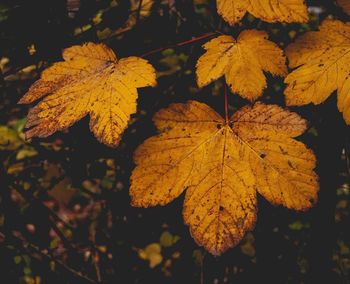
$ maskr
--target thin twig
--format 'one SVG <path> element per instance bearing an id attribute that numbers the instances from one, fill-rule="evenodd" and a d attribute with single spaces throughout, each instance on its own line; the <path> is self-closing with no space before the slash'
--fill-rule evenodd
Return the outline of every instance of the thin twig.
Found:
<path id="1" fill-rule="evenodd" d="M 63 263 L 63 262 L 57 259 L 53 256 L 52 255 L 41 250 L 36 246 L 30 243 L 26 240 L 12 234 L 11 237 L 15 239 L 20 242 L 24 250 L 28 251 L 28 247 L 29 248 L 33 250 L 37 253 L 51 261 L 55 262 L 57 264 L 76 278 L 84 279 L 85 280 L 90 283 L 96 283 L 94 280 L 83 274 L 79 271 L 77 271 Z M 6 242 L 8 239 L 4 233 L 0 232 L 0 237 L 4 238 Z"/>
<path id="2" fill-rule="evenodd" d="M 200 267 L 200 284 L 204 284 L 204 261 L 206 254 L 206 253 L 205 251 L 201 260 Z"/>
<path id="3" fill-rule="evenodd" d="M 96 275 L 98 283 L 102 283 L 101 271 L 100 270 L 98 261 L 99 257 L 98 252 L 95 248 L 93 255 L 93 261 L 96 273 Z"/>
<path id="4" fill-rule="evenodd" d="M 52 216 L 53 216 L 52 211 L 37 199 L 32 196 L 22 189 L 20 187 L 12 185 L 12 188 L 18 192 L 27 202 L 31 203 L 35 203 L 37 204 L 48 213 Z M 55 222 L 50 219 L 49 218 L 50 224 L 52 228 L 61 240 L 64 245 L 70 250 L 75 252 L 75 248 L 74 247 L 71 243 L 60 230 L 57 226 Z M 55 214 L 55 218 L 59 218 L 60 222 L 66 223 L 64 221 Z"/>
<path id="5" fill-rule="evenodd" d="M 72 225 L 69 224 L 65 221 L 53 211 L 42 203 L 42 200 L 31 195 L 22 189 L 21 189 L 17 183 L 13 183 L 12 182 L 11 187 L 15 190 L 25 199 L 29 202 L 37 203 L 43 209 L 54 219 L 58 222 L 62 223 L 65 227 L 72 230 L 75 229 Z M 57 179 L 56 184 L 63 180 L 65 178 L 61 178 L 61 177 Z"/>
<path id="6" fill-rule="evenodd" d="M 193 39 L 188 40 L 178 43 L 164 47 L 159 48 L 150 51 L 141 55 L 140 57 L 145 57 L 162 51 L 169 48 L 172 48 L 185 45 L 188 44 L 199 41 L 206 38 L 213 36 L 218 34 L 218 32 L 211 32 L 197 37 L 191 38 Z"/>

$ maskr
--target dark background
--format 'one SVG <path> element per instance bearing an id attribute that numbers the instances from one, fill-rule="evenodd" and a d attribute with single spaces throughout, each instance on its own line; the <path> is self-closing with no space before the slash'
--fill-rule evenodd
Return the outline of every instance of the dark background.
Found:
<path id="1" fill-rule="evenodd" d="M 166 206 L 147 209 L 131 208 L 128 192 L 130 172 L 133 168 L 132 153 L 146 138 L 156 133 L 151 118 L 156 111 L 174 102 L 182 102 L 193 99 L 207 103 L 220 113 L 224 114 L 223 79 L 200 90 L 196 86 L 194 70 L 197 59 L 203 52 L 201 45 L 210 38 L 179 46 L 175 45 L 217 30 L 235 37 L 244 29 L 255 28 L 267 30 L 271 39 L 283 48 L 300 34 L 308 30 L 315 30 L 320 22 L 328 16 L 346 21 L 350 19 L 333 1 L 306 1 L 310 9 L 310 24 L 268 24 L 247 15 L 239 25 L 230 28 L 216 13 L 215 0 L 196 0 L 155 1 L 149 16 L 145 16 L 128 1 L 92 0 L 45 1 L 35 0 L 1 0 L 0 5 L 0 64 L 2 75 L 0 81 L 0 125 L 13 139 L 1 138 L 0 151 L 0 283 L 197 283 L 350 283 L 349 202 L 349 130 L 337 109 L 335 93 L 323 105 L 292 108 L 310 121 L 310 129 L 300 139 L 316 152 L 321 188 L 317 205 L 307 212 L 297 213 L 281 207 L 274 207 L 260 197 L 258 201 L 259 211 L 256 227 L 240 244 L 220 257 L 213 257 L 195 244 L 183 222 L 181 211 L 184 195 Z M 24 141 L 23 128 L 28 107 L 16 103 L 44 69 L 52 63 L 61 60 L 61 49 L 87 41 L 104 42 L 114 50 L 118 57 L 140 56 L 160 48 L 165 49 L 145 56 L 158 71 L 158 87 L 139 89 L 138 109 L 118 148 L 112 149 L 100 144 L 88 129 L 88 116 L 66 131 L 57 133 L 47 138 Z M 261 101 L 284 105 L 283 78 L 273 78 L 268 75 L 268 86 Z M 229 95 L 230 114 L 248 102 L 235 95 Z M 162 250 L 154 254 L 163 261 L 150 268 L 150 244 Z M 122 30 L 131 14 L 135 17 L 134 25 L 127 30 Z"/>

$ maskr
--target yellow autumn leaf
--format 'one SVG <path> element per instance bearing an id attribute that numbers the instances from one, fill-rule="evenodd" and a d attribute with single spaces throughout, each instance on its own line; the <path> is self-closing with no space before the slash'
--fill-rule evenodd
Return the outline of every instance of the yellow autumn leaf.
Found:
<path id="1" fill-rule="evenodd" d="M 234 0 L 217 0 L 217 11 L 224 19 L 227 22 L 231 25 L 238 23 L 244 16 L 248 12 L 257 18 L 258 18 L 267 22 L 284 22 L 288 23 L 295 22 L 301 22 L 303 23 L 308 21 L 308 17 L 307 8 L 303 0 Z"/>
<path id="2" fill-rule="evenodd" d="M 155 69 L 145 60 L 137 57 L 122 58 L 118 60 L 113 51 L 104 44 L 87 43 L 81 46 L 74 46 L 63 50 L 63 61 L 54 64 L 43 72 L 40 79 L 35 82 L 19 102 L 27 104 L 43 98 L 40 102 L 29 111 L 26 127 L 26 137 L 30 138 L 34 136 L 45 137 L 50 135 L 59 130 L 64 130 L 88 114 L 90 115 L 90 128 L 100 142 L 110 146 L 118 146 L 121 135 L 127 126 L 131 115 L 136 112 L 137 88 L 156 85 Z"/>
<path id="3" fill-rule="evenodd" d="M 146 207 L 168 204 L 186 190 L 183 213 L 185 223 L 190 227 L 191 234 L 199 245 L 203 246 L 214 255 L 219 255 L 229 248 L 235 246 L 243 237 L 245 232 L 253 228 L 256 220 L 256 190 L 274 205 L 282 205 L 295 210 L 305 210 L 311 207 L 317 198 L 318 178 L 314 171 L 316 160 L 314 154 L 302 143 L 292 138 L 302 134 L 306 128 L 306 122 L 296 114 L 283 109 L 275 105 L 265 105 L 260 103 L 242 108 L 227 121 L 205 104 L 193 101 L 184 104 L 175 104 L 156 113 L 154 121 L 161 134 L 146 140 L 136 151 L 134 155 L 136 166 L 132 173 L 130 193 L 133 206 Z"/>
<path id="4" fill-rule="evenodd" d="M 203 45 L 206 52 L 198 60 L 196 68 L 197 82 L 199 87 L 205 86 L 224 75 L 227 83 L 230 87 L 233 93 L 237 93 L 241 96 L 252 101 L 262 95 L 263 91 L 266 87 L 266 78 L 263 71 L 268 72 L 276 76 L 285 76 L 287 73 L 286 60 L 282 50 L 274 43 L 268 40 L 267 32 L 255 30 L 244 30 L 236 40 L 230 36 L 224 35 L 215 38 Z"/>
<path id="5" fill-rule="evenodd" d="M 338 0 L 336 1 L 337 3 L 343 10 L 346 14 L 350 15 L 350 1 L 348 0 Z"/>
<path id="6" fill-rule="evenodd" d="M 294 105 L 298 106 L 312 103 L 317 105 L 325 101 L 334 91 L 338 90 L 338 110 L 343 113 L 345 121 L 350 125 L 350 64 L 350 23 L 346 23 L 336 20 L 325 20 L 320 26 L 319 31 L 314 31 L 308 32 L 301 36 L 293 43 L 288 46 L 286 50 L 286 54 L 289 60 L 289 66 L 296 69 L 285 78 L 285 81 L 288 85 L 285 90 L 286 102 L 289 105 Z"/>

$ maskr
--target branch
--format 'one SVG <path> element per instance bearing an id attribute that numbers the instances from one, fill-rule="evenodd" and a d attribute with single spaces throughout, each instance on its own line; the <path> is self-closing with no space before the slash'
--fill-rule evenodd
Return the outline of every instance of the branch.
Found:
<path id="1" fill-rule="evenodd" d="M 65 270 L 75 278 L 83 279 L 84 280 L 88 283 L 96 283 L 94 280 L 83 274 L 79 271 L 77 271 L 63 263 L 63 262 L 57 259 L 50 254 L 42 250 L 41 250 L 36 246 L 32 244 L 26 240 L 12 234 L 11 237 L 17 240 L 25 251 L 30 253 L 30 250 L 32 250 L 39 254 L 50 261 L 52 261 L 59 266 Z M 4 242 L 9 241 L 5 234 L 1 232 L 0 233 L 0 237 L 6 240 Z"/>
<path id="2" fill-rule="evenodd" d="M 141 55 L 140 57 L 145 57 L 162 51 L 166 49 L 171 48 L 177 47 L 185 45 L 202 40 L 203 39 L 213 36 L 218 34 L 220 32 L 211 32 L 197 37 L 191 38 L 193 39 L 188 40 L 178 43 L 164 47 L 158 48 L 154 50 L 148 52 Z"/>
<path id="3" fill-rule="evenodd" d="M 64 224 L 68 225 L 56 214 L 37 199 L 22 189 L 17 185 L 12 183 L 11 187 L 15 190 L 29 203 L 35 203 L 37 204 L 45 211 L 50 215 L 57 219 Z M 75 248 L 74 247 L 70 242 L 64 235 L 57 226 L 56 223 L 49 219 L 52 228 L 67 248 L 72 251 L 75 252 Z"/>
<path id="4" fill-rule="evenodd" d="M 140 19 L 140 17 L 142 6 L 142 4 L 143 0 L 139 0 L 139 4 L 138 6 L 136 19 L 136 23 L 137 25 Z"/>

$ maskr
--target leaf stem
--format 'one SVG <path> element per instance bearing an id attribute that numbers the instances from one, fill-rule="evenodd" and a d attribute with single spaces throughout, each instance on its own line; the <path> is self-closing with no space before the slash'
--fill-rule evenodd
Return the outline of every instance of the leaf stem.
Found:
<path id="1" fill-rule="evenodd" d="M 181 42 L 171 45 L 164 47 L 162 47 L 152 50 L 141 55 L 141 57 L 145 57 L 162 51 L 166 49 L 176 47 L 181 46 L 195 42 L 218 34 L 218 32 L 212 32 L 196 37 L 192 38 L 192 39 Z"/>
<path id="2" fill-rule="evenodd" d="M 140 19 L 141 10 L 142 8 L 143 0 L 139 0 L 139 3 L 137 11 L 136 23 L 138 23 Z"/>
<path id="3" fill-rule="evenodd" d="M 227 84 L 225 84 L 224 96 L 225 98 L 225 121 L 227 125 L 229 122 L 229 118 L 228 103 L 228 93 Z"/>

